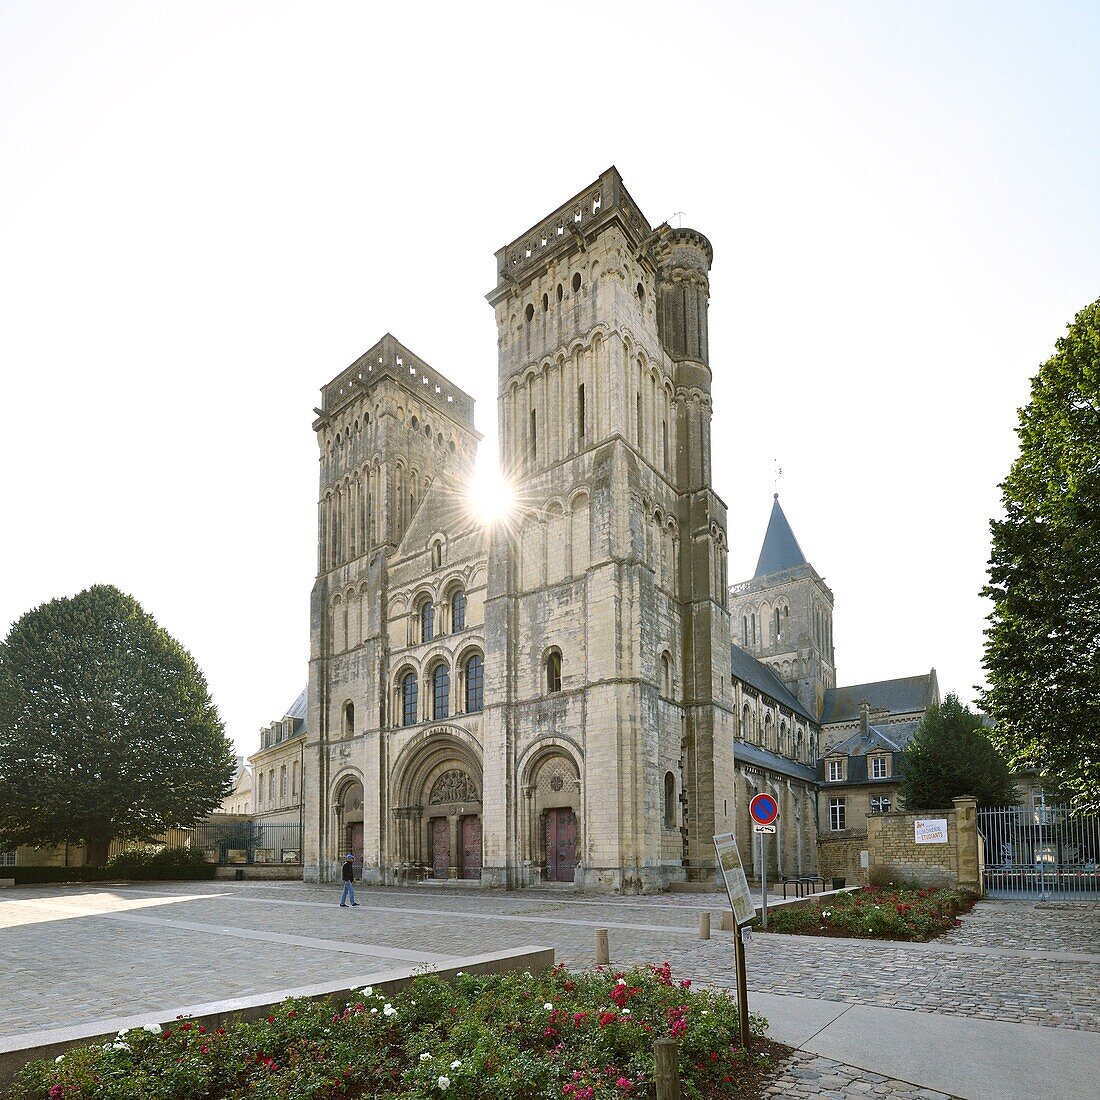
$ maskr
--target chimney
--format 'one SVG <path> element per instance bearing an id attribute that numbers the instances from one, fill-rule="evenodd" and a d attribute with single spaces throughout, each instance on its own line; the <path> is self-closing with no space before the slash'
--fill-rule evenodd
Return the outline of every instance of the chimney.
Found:
<path id="1" fill-rule="evenodd" d="M 869 726 L 869 716 L 870 710 L 868 702 L 865 700 L 860 703 L 860 733 L 865 736 L 868 732 Z"/>

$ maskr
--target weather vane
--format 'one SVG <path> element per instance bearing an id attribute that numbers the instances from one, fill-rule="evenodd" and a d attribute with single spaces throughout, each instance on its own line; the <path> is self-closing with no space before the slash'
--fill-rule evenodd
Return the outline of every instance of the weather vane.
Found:
<path id="1" fill-rule="evenodd" d="M 678 222 L 677 228 L 682 228 L 682 219 L 686 212 L 682 211 L 676 211 L 670 216 L 677 218 Z"/>
<path id="2" fill-rule="evenodd" d="M 773 492 L 776 498 L 778 497 L 778 483 L 783 471 L 779 465 L 777 459 L 773 459 Z"/>

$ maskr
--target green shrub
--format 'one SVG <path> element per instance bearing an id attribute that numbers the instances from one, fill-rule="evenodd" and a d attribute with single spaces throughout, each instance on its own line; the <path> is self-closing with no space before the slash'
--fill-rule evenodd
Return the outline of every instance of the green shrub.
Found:
<path id="1" fill-rule="evenodd" d="M 75 1049 L 57 1061 L 32 1063 L 16 1077 L 12 1100 L 303 1100 L 366 1098 L 414 1100 L 493 1097 L 509 1100 L 625 1100 L 655 1095 L 652 1039 L 671 1035 L 677 1039 L 686 1100 L 759 1094 L 781 1048 L 762 1039 L 767 1022 L 752 1017 L 753 1051 L 739 1048 L 736 1002 L 722 992 L 689 990 L 690 982 L 673 982 L 666 963 L 662 967 L 572 974 L 561 968 L 545 975 L 459 976 L 451 981 L 425 975 L 390 995 L 365 988 L 348 1003 L 286 1001 L 263 1020 L 210 1030 L 184 1019 L 168 1029 L 133 1030 L 104 1045 Z"/>
<path id="2" fill-rule="evenodd" d="M 124 851 L 110 859 L 106 867 L 81 867 L 17 866 L 11 870 L 17 884 L 28 885 L 40 883 L 91 882 L 129 880 L 183 880 L 214 879 L 216 866 L 206 862 L 201 851 L 177 848 L 166 848 L 159 850 L 145 848 Z"/>
<path id="3" fill-rule="evenodd" d="M 976 895 L 966 890 L 907 887 L 873 887 L 768 912 L 768 932 L 792 934 L 916 941 L 924 942 L 944 933 L 960 923 L 958 915 L 969 911 L 977 899 Z"/>

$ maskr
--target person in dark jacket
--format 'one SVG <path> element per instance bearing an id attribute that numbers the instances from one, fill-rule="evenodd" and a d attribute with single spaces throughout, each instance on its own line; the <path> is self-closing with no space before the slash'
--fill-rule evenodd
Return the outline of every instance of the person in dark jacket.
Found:
<path id="1" fill-rule="evenodd" d="M 346 907 L 348 897 L 352 906 L 358 906 L 355 896 L 354 887 L 354 870 L 353 853 L 348 853 L 342 867 L 343 890 L 340 902 L 340 907 Z"/>

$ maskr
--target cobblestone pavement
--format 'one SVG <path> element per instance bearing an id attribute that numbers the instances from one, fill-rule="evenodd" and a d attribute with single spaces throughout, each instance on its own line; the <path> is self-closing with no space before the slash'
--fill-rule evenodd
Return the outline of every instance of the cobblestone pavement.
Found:
<path id="1" fill-rule="evenodd" d="M 608 928 L 613 960 L 618 965 L 668 960 L 677 974 L 729 989 L 735 985 L 732 936 L 718 931 L 719 900 L 713 895 L 662 895 L 651 898 L 583 898 L 550 890 L 506 893 L 427 888 L 360 890 L 360 908 L 338 912 L 336 887 L 297 883 L 214 883 L 18 889 L 0 892 L 0 947 L 5 980 L 0 990 L 0 1035 L 346 978 L 352 981 L 412 960 L 475 955 L 494 949 L 535 944 L 555 946 L 558 960 L 574 966 L 592 965 L 594 929 Z M 770 935 L 756 935 L 748 952 L 749 990 L 1100 1032 L 1100 951 L 1075 958 L 1025 957 L 1015 937 L 1033 946 L 1038 934 L 1027 923 L 1043 928 L 1047 952 L 1090 945 L 1094 918 L 1073 906 L 1040 908 L 994 902 L 981 904 L 951 936 L 951 945 L 911 945 Z M 713 939 L 698 940 L 698 911 L 713 912 Z"/>
<path id="2" fill-rule="evenodd" d="M 1096 902 L 1047 902 L 987 901 L 978 904 L 961 926 L 942 937 L 939 942 L 987 948 L 1021 949 L 1030 952 L 1068 952 L 1100 955 L 1100 905 Z"/>
<path id="3" fill-rule="evenodd" d="M 828 1098 L 832 1100 L 847 1100 L 858 1097 L 916 1100 L 952 1100 L 947 1094 L 888 1078 L 872 1072 L 853 1068 L 811 1053 L 795 1051 L 781 1073 L 763 1093 L 761 1097 Z"/>

